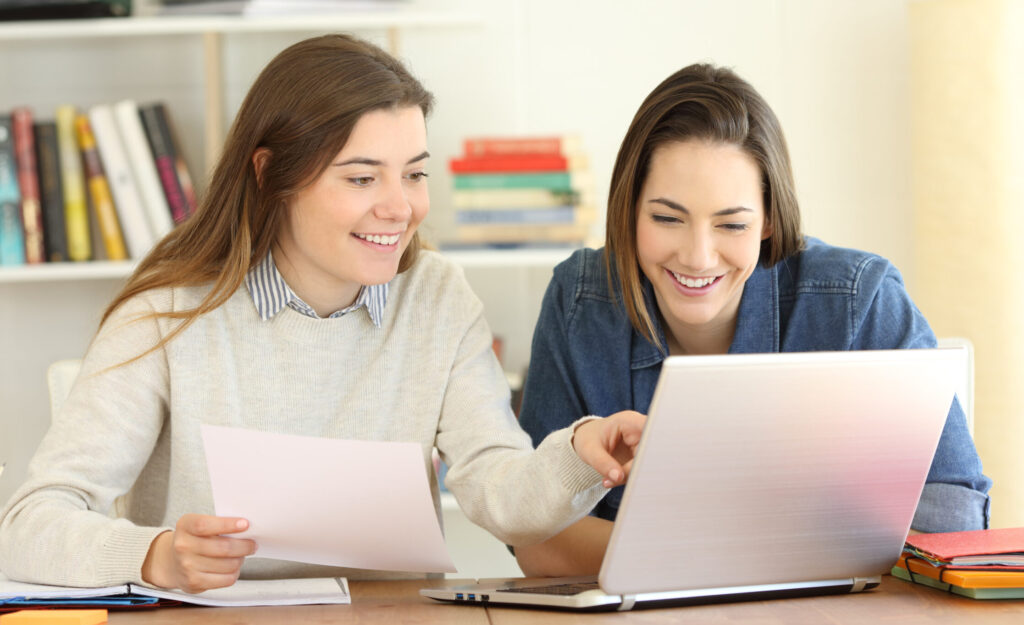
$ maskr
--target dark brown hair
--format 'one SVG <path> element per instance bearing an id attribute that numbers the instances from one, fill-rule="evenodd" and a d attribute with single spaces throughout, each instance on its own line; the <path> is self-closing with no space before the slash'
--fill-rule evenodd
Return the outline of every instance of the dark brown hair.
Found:
<path id="1" fill-rule="evenodd" d="M 381 109 L 418 106 L 427 117 L 433 104 L 433 97 L 398 61 L 374 44 L 336 33 L 304 40 L 280 52 L 257 77 L 238 111 L 204 197 L 195 214 L 160 241 L 141 263 L 104 313 L 103 322 L 126 300 L 154 288 L 212 284 L 211 290 L 197 307 L 187 311 L 155 313 L 159 316 L 184 320 L 147 353 L 167 343 L 199 316 L 220 306 L 239 288 L 249 270 L 266 256 L 283 223 L 287 200 L 322 174 L 345 144 L 358 120 L 366 113 Z M 421 244 L 417 233 L 400 259 L 399 272 L 407 270 L 414 263 Z M 259 148 L 268 152 L 258 181 L 252 158 Z"/>
<path id="2" fill-rule="evenodd" d="M 621 293 L 622 302 L 634 328 L 652 342 L 656 343 L 651 313 L 645 306 L 636 245 L 637 203 L 655 150 L 666 143 L 694 139 L 733 144 L 744 150 L 759 166 L 762 176 L 766 223 L 772 232 L 762 243 L 759 262 L 771 266 L 802 248 L 799 210 L 787 146 L 781 127 L 773 111 L 755 89 L 731 70 L 706 64 L 695 64 L 686 67 L 668 77 L 651 92 L 640 106 L 624 138 L 616 159 L 610 185 L 606 226 L 606 260 L 610 288 Z"/>

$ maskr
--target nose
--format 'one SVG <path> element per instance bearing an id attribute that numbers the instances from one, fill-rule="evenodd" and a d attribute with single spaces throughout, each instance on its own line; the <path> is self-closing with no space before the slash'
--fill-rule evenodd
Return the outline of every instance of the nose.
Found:
<path id="1" fill-rule="evenodd" d="M 381 191 L 374 208 L 374 215 L 380 219 L 401 222 L 408 222 L 412 213 L 410 201 L 400 180 L 381 186 Z"/>
<path id="2" fill-rule="evenodd" d="M 689 230 L 684 236 L 677 254 L 677 259 L 686 270 L 692 270 L 696 275 L 713 268 L 717 265 L 717 252 L 714 245 L 713 234 L 706 229 L 696 227 Z"/>

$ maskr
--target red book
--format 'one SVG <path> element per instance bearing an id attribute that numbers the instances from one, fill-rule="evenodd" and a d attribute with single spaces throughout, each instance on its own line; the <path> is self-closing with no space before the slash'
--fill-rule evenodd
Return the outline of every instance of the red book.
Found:
<path id="1" fill-rule="evenodd" d="M 25 240 L 25 259 L 27 263 L 42 263 L 47 259 L 44 243 L 43 215 L 41 206 L 33 125 L 33 117 L 30 109 L 22 106 L 11 111 L 13 138 L 19 185 L 21 193 L 21 211 Z"/>
<path id="2" fill-rule="evenodd" d="M 581 143 L 578 136 L 570 135 L 568 136 L 529 137 L 478 137 L 465 139 L 463 145 L 465 157 L 477 157 L 507 155 L 538 154 L 569 155 L 579 153 Z"/>
<path id="3" fill-rule="evenodd" d="M 450 169 L 453 173 L 488 173 L 511 172 L 538 172 L 567 171 L 581 169 L 586 166 L 586 159 L 583 155 L 568 157 L 556 154 L 524 154 L 520 155 L 502 155 L 479 157 L 468 157 L 454 158 L 449 161 Z"/>
<path id="4" fill-rule="evenodd" d="M 1024 527 L 1016 528 L 995 529 L 912 535 L 907 537 L 906 544 L 924 554 L 930 555 L 936 560 L 955 566 L 995 564 L 1024 566 Z"/>

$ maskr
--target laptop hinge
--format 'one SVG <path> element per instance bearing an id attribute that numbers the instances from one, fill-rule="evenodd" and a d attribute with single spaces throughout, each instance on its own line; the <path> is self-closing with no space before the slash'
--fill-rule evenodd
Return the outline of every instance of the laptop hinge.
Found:
<path id="1" fill-rule="evenodd" d="M 636 600 L 636 595 L 622 595 L 622 602 L 617 609 L 619 611 L 626 611 L 630 610 L 634 607 Z"/>
<path id="2" fill-rule="evenodd" d="M 854 577 L 852 587 L 850 591 L 851 593 L 860 592 L 864 590 L 867 584 L 870 580 L 868 578 L 858 577 Z"/>

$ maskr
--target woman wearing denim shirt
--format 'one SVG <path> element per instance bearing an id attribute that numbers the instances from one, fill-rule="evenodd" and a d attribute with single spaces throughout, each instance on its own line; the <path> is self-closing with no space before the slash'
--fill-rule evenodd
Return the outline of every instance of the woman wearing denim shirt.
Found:
<path id="1" fill-rule="evenodd" d="M 604 416 L 624 411 L 647 412 L 663 360 L 669 355 L 928 348 L 937 345 L 933 331 L 907 294 L 898 270 L 878 255 L 834 247 L 802 234 L 788 151 L 779 122 L 759 93 L 730 70 L 699 64 L 682 69 L 665 80 L 645 99 L 625 136 L 613 170 L 609 196 L 606 248 L 579 250 L 555 269 L 536 327 L 520 420 L 535 442 L 584 415 Z M 990 479 L 984 475 L 958 400 L 953 402 L 911 527 L 921 533 L 987 528 Z M 613 488 L 588 516 L 546 542 L 515 550 L 526 575 L 574 575 L 598 572 L 624 489 Z"/>

